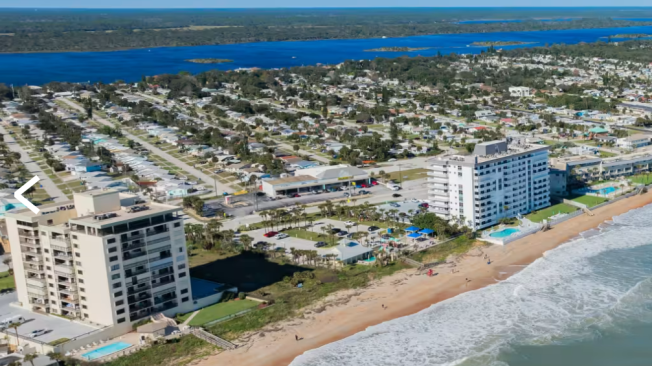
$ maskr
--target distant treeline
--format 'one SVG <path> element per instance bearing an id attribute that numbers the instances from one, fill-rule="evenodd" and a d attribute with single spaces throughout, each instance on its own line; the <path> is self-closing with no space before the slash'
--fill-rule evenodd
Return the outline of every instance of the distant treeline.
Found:
<path id="1" fill-rule="evenodd" d="M 449 12 L 439 10 L 385 9 L 318 9 L 216 10 L 132 10 L 128 11 L 54 10 L 29 12 L 6 9 L 0 11 L 0 52 L 104 51 L 135 48 L 224 44 L 300 40 L 375 38 L 435 34 L 498 32 L 620 27 L 652 25 L 652 22 L 637 22 L 604 18 L 587 18 L 568 21 L 548 21 L 526 20 L 522 22 L 473 24 L 458 24 L 454 19 L 491 14 L 493 18 L 505 19 L 511 16 L 540 17 L 546 16 L 530 11 L 509 9 L 502 13 L 496 10 L 488 13 L 477 10 Z"/>
<path id="2" fill-rule="evenodd" d="M 594 57 L 627 61 L 647 63 L 651 61 L 652 47 L 652 41 L 646 40 L 637 40 L 633 41 L 615 42 L 616 41 L 606 42 L 587 43 L 572 45 L 553 45 L 549 47 L 542 47 L 515 49 L 507 51 L 503 51 L 503 55 L 511 57 L 534 55 L 564 56 L 581 57 Z"/>

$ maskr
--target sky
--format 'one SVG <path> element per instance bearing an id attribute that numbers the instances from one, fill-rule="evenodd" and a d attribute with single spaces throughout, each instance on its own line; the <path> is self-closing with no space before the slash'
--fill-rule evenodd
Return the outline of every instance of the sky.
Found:
<path id="1" fill-rule="evenodd" d="M 466 0 L 459 2 L 452 2 L 447 0 L 331 0 L 327 2 L 311 0 L 243 0 L 239 1 L 209 0 L 105 0 L 90 1 L 86 0 L 22 0 L 18 1 L 0 0 L 0 7 L 37 8 L 261 8 L 294 7 L 304 8 L 317 7 L 449 7 L 534 7 L 542 6 L 551 7 L 602 7 L 615 6 L 619 7 L 630 6 L 651 6 L 652 2 L 648 0 L 624 0 L 620 1 L 610 0 L 549 0 L 544 2 L 532 0 Z"/>

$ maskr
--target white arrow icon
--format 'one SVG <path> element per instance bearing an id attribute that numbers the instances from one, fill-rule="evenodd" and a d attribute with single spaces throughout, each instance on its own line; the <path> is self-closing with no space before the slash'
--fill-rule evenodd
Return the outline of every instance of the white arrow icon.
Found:
<path id="1" fill-rule="evenodd" d="M 41 179 L 37 176 L 35 176 L 14 193 L 14 197 L 21 203 L 26 207 L 30 209 L 36 215 L 40 210 L 24 197 L 23 198 L 23 194 L 31 187 Z"/>

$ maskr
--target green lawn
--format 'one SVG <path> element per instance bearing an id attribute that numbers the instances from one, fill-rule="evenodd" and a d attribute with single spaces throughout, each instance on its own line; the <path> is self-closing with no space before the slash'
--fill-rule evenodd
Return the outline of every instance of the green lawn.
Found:
<path id="1" fill-rule="evenodd" d="M 586 205 L 590 208 L 602 203 L 608 200 L 608 199 L 601 197 L 592 196 L 588 195 L 584 195 L 586 196 L 582 196 L 575 198 L 573 198 L 572 201 L 578 202 Z"/>
<path id="2" fill-rule="evenodd" d="M 554 205 L 547 208 L 528 215 L 525 217 L 534 222 L 541 222 L 546 219 L 556 214 L 561 213 L 570 213 L 576 211 L 578 208 L 565 204 L 561 203 L 561 204 Z"/>
<path id="3" fill-rule="evenodd" d="M 200 326 L 212 321 L 232 315 L 244 310 L 258 306 L 258 302 L 250 300 L 233 300 L 228 302 L 215 304 L 202 309 L 190 322 L 189 325 L 194 326 Z M 181 319 L 185 320 L 185 318 L 189 317 L 191 313 L 189 314 L 185 314 Z"/>
<path id="4" fill-rule="evenodd" d="M 419 168 L 413 169 L 391 172 L 390 175 L 390 179 L 398 181 L 403 181 L 414 180 L 422 178 L 426 178 L 427 176 L 428 169 Z"/>
<path id="5" fill-rule="evenodd" d="M 9 272 L 1 272 L 0 275 L 0 290 L 11 289 L 15 288 L 15 284 L 13 275 L 9 275 Z"/>
<path id="6" fill-rule="evenodd" d="M 121 357 L 116 360 L 104 363 L 105 366 L 133 366 L 170 365 L 181 366 L 186 365 L 197 359 L 205 357 L 216 352 L 219 348 L 212 345 L 191 335 L 187 335 L 176 340 L 172 340 L 164 344 L 157 344 L 127 356 Z"/>
<path id="7" fill-rule="evenodd" d="M 647 185 L 652 184 L 652 175 L 648 174 L 639 174 L 641 175 L 637 175 L 629 177 L 627 178 L 632 182 L 638 184 L 643 184 Z"/>
<path id="8" fill-rule="evenodd" d="M 327 241 L 328 237 L 323 233 L 316 232 L 310 231 L 303 229 L 290 229 L 282 232 L 290 236 L 307 240 L 318 241 Z"/>

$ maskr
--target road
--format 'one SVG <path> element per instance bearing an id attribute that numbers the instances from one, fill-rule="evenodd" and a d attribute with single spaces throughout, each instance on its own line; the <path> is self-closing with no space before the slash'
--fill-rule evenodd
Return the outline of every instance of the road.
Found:
<path id="1" fill-rule="evenodd" d="M 31 174 L 38 175 L 40 179 L 39 183 L 52 199 L 56 202 L 61 202 L 68 201 L 68 198 L 50 179 L 32 159 L 29 155 L 4 128 L 0 126 L 0 133 L 4 134 L 4 139 L 8 147 L 11 151 L 20 153 L 20 160 Z"/>
<path id="2" fill-rule="evenodd" d="M 233 190 L 228 186 L 219 182 L 216 182 L 214 178 L 193 167 L 186 163 L 163 151 L 154 145 L 147 142 L 136 136 L 122 130 L 124 136 L 134 141 L 139 143 L 153 153 L 181 168 L 187 172 L 202 180 L 207 187 L 217 188 L 216 194 L 223 192 L 230 192 Z M 115 126 L 109 121 L 94 114 L 93 120 L 110 127 L 115 128 Z M 83 108 L 71 101 L 65 98 L 59 98 L 65 103 L 74 109 L 83 112 Z"/>

